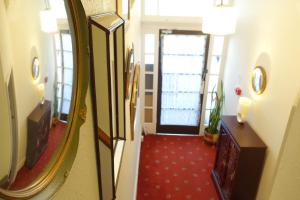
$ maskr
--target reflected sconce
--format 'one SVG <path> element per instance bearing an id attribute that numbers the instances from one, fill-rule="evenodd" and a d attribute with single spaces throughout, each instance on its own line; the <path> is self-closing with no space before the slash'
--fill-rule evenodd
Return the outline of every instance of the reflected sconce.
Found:
<path id="1" fill-rule="evenodd" d="M 251 99 L 244 97 L 240 97 L 239 99 L 239 103 L 237 113 L 237 121 L 240 123 L 244 123 L 246 121 L 250 107 L 252 103 Z"/>
<path id="2" fill-rule="evenodd" d="M 45 90 L 45 85 L 42 83 L 38 85 L 38 89 L 40 100 L 40 104 L 42 104 L 43 105 L 45 101 L 45 96 L 44 98 Z"/>
<path id="3" fill-rule="evenodd" d="M 235 33 L 236 28 L 237 14 L 236 10 L 232 7 L 223 4 L 223 0 L 221 0 L 220 4 L 215 6 L 208 10 L 206 14 L 203 16 L 202 27 L 202 31 L 209 34 L 216 35 L 227 35 Z"/>
<path id="4" fill-rule="evenodd" d="M 45 4 L 46 6 L 45 10 L 44 10 L 40 12 L 40 16 L 41 30 L 44 32 L 49 33 L 53 33 L 57 32 L 58 29 L 57 24 L 56 16 L 54 11 L 52 11 L 47 0 L 45 0 Z"/>

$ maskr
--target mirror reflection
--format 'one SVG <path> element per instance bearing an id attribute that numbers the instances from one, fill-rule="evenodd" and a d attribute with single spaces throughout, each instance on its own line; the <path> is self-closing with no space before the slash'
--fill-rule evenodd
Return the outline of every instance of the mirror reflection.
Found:
<path id="1" fill-rule="evenodd" d="M 73 80 L 73 50 L 72 41 L 64 0 L 32 0 L 28 1 L 11 1 L 7 4 L 0 0 L 0 7 L 5 9 L 4 20 L 8 21 L 8 33 L 10 40 L 5 44 L 0 44 L 0 49 L 3 53 L 0 58 L 0 119 L 1 123 L 0 140 L 0 188 L 8 190 L 19 190 L 31 185 L 49 169 L 48 166 L 58 153 L 67 136 L 65 131 L 68 124 L 68 117 L 72 100 Z M 4 56 L 11 57 L 9 63 L 2 60 Z"/>
<path id="2" fill-rule="evenodd" d="M 263 68 L 258 66 L 258 67 L 255 68 L 253 72 L 252 79 L 252 85 L 253 89 L 257 94 L 261 94 L 265 90 L 266 84 L 266 74 Z"/>

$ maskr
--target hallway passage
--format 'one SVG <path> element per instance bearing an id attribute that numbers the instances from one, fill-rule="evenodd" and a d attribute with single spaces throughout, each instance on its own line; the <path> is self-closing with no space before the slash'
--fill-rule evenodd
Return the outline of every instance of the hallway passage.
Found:
<path id="1" fill-rule="evenodd" d="M 192 200 L 219 200 L 211 178 L 211 169 L 212 171 L 216 151 L 215 147 L 205 144 L 202 137 L 196 136 L 170 136 L 148 135 L 144 137 L 141 149 L 141 154 L 139 170 L 138 191 L 137 200 L 162 200 L 166 199 L 179 200 L 183 200 L 187 199 Z"/>

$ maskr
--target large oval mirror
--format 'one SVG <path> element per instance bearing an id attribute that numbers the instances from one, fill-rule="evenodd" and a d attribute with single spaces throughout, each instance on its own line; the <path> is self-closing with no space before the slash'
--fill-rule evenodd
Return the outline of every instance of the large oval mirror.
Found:
<path id="1" fill-rule="evenodd" d="M 21 198 L 29 198 L 41 193 L 50 184 L 60 183 L 67 173 L 74 159 L 78 142 L 79 126 L 83 123 L 85 116 L 84 98 L 86 93 L 88 73 L 83 71 L 83 64 L 88 71 L 87 44 L 85 17 L 80 1 L 74 0 L 32 0 L 28 1 L 0 1 L 0 19 L 1 29 L 0 38 L 6 38 L 6 41 L 0 39 L 0 119 L 1 123 L 0 140 L 0 197 L 16 199 Z M 55 184 L 43 198 L 51 196 L 56 186 Z M 38 68 L 36 63 L 38 57 Z"/>

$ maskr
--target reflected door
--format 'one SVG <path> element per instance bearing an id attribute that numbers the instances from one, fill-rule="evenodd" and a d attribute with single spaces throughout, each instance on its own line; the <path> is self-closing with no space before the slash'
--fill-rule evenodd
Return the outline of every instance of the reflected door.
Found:
<path id="1" fill-rule="evenodd" d="M 204 87 L 208 53 L 209 36 L 199 31 L 160 30 L 159 68 L 158 87 L 158 99 L 157 122 L 157 133 L 198 134 L 200 125 L 201 111 Z"/>
<path id="2" fill-rule="evenodd" d="M 57 111 L 60 120 L 67 121 L 70 108 L 72 93 L 73 71 L 73 63 L 72 42 L 70 32 L 66 30 L 62 30 L 60 33 L 55 35 L 57 65 L 57 69 L 56 70 L 57 74 L 56 85 L 57 85 L 56 102 L 57 102 L 55 110 Z"/>

